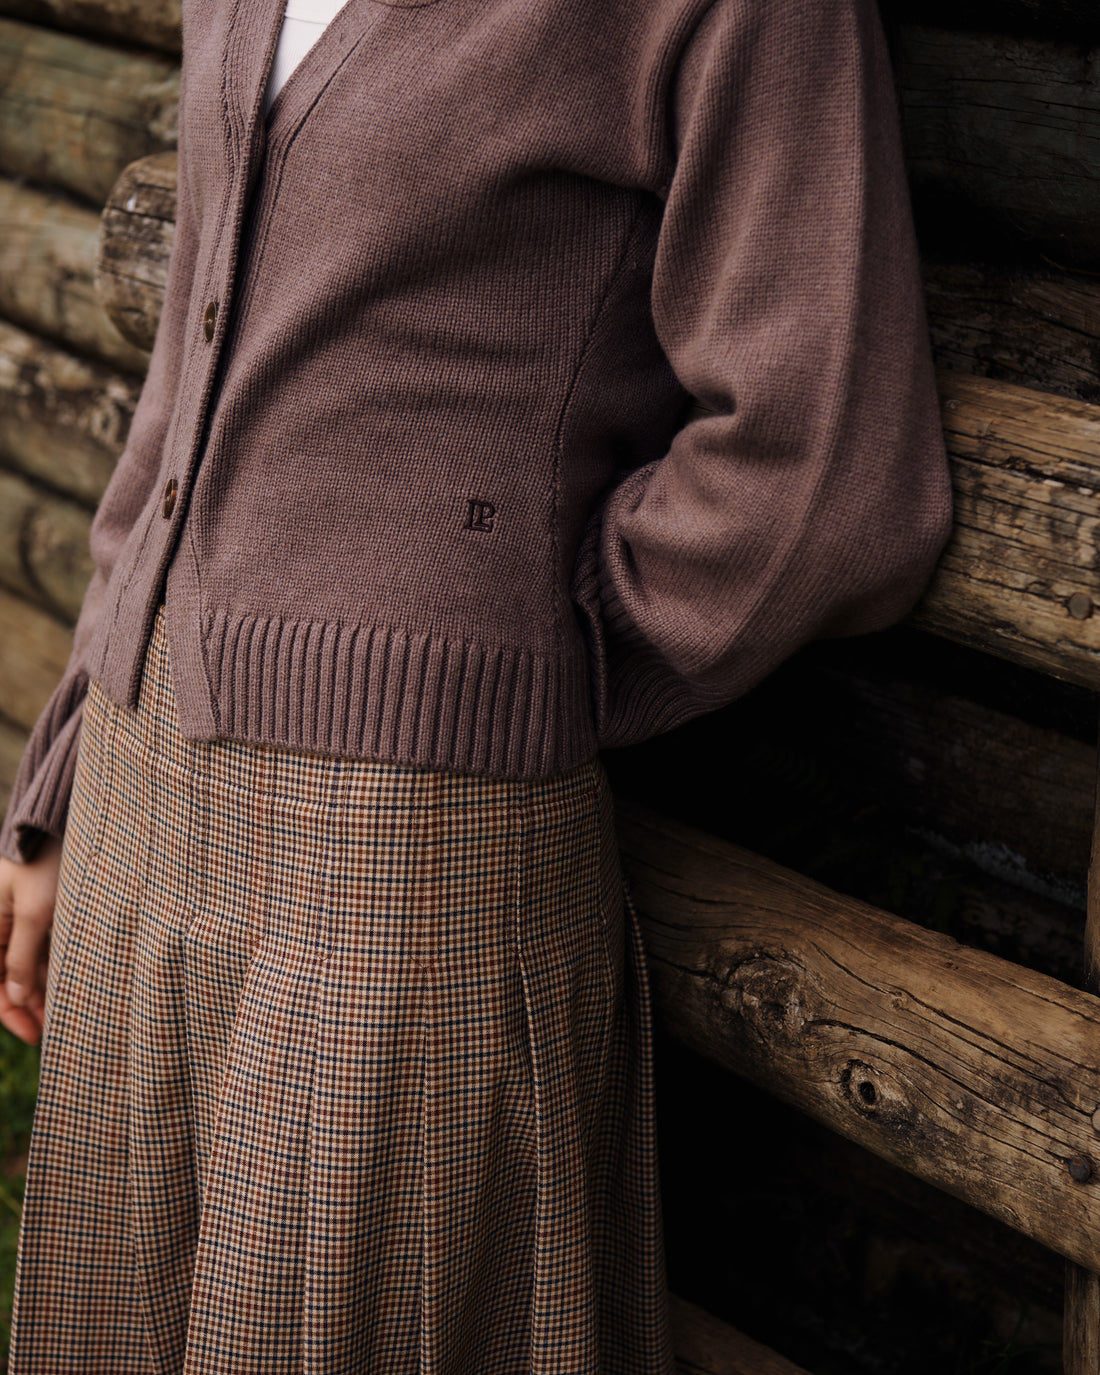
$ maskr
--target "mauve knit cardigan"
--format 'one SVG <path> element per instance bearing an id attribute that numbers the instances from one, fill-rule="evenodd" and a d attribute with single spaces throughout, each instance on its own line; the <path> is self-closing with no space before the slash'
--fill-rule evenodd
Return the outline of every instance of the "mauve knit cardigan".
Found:
<path id="1" fill-rule="evenodd" d="M 185 0 L 178 225 L 163 316 L 132 432 L 92 529 L 95 569 L 68 670 L 29 743 L 0 847 L 26 857 L 42 832 L 62 833 L 86 682 L 94 677 L 119 705 L 134 705 L 151 622 L 162 597 L 183 733 L 515 777 L 540 777 L 579 764 L 599 746 L 636 741 L 736 697 L 809 638 L 882 628 L 912 607 L 949 532 L 950 502 L 888 58 L 872 0 L 350 0 L 278 95 L 265 126 L 259 111 L 283 7 L 244 0 Z M 692 396 L 709 412 L 684 424 Z"/>

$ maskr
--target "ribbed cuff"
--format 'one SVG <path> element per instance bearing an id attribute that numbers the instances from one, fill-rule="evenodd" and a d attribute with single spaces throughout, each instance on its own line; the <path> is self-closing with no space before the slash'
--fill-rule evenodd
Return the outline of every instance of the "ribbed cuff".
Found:
<path id="1" fill-rule="evenodd" d="M 81 674 L 64 678 L 48 703 L 31 736 L 17 775 L 11 802 L 0 836 L 0 854 L 19 863 L 33 859 L 45 833 L 59 837 L 63 834 L 74 777 L 87 681 Z"/>
<path id="2" fill-rule="evenodd" d="M 660 654 L 643 635 L 623 601 L 609 571 L 602 550 L 603 531 L 601 518 L 591 519 L 578 551 L 572 586 L 574 600 L 583 613 L 588 632 L 590 668 L 598 747 L 613 748 L 633 744 L 671 729 L 705 711 L 722 704 L 722 699 L 697 692 Z"/>

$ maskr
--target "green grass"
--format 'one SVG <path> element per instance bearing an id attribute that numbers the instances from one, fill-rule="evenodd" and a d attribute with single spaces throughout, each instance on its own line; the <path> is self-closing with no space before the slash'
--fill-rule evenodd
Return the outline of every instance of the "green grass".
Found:
<path id="1" fill-rule="evenodd" d="M 0 1373 L 7 1371 L 16 1251 L 23 1187 L 23 1173 L 31 1126 L 38 1075 L 38 1049 L 24 1044 L 6 1032 L 0 1031 Z"/>

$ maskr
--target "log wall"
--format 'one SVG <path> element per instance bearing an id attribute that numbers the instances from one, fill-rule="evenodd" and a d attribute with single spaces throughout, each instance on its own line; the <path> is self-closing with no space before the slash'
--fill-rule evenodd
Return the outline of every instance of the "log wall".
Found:
<path id="1" fill-rule="evenodd" d="M 652 925 L 658 988 L 669 1028 L 919 1174 L 923 1154 L 958 1157 L 959 1169 L 933 1180 L 1097 1269 L 1100 1241 L 1067 1160 L 1088 1149 L 1083 1082 L 1050 1075 L 1061 1051 L 1040 1037 L 1031 1048 L 1048 1077 L 1003 1056 L 1020 1029 L 994 997 L 985 960 L 997 952 L 1043 971 L 1019 975 L 1010 996 L 1038 1006 L 1050 977 L 1077 982 L 1096 755 L 1088 719 L 1100 679 L 1100 566 L 1095 553 L 1100 459 L 1100 20 L 1093 0 L 882 0 L 899 72 L 900 102 L 924 260 L 926 292 L 958 499 L 958 533 L 910 626 L 854 646 L 812 649 L 737 708 L 612 763 L 621 792 L 644 792 L 649 774 L 706 830 L 734 836 L 872 903 L 962 936 L 977 952 L 961 956 L 883 921 L 880 964 L 849 967 L 885 997 L 875 1027 L 850 1020 L 818 1060 L 817 1090 L 805 1036 L 785 1024 L 792 978 L 805 980 L 804 1018 L 826 1023 L 825 977 L 787 931 L 767 951 L 742 950 L 727 930 L 700 986 L 662 962 L 680 936 Z M 88 571 L 87 534 L 92 514 L 126 438 L 155 328 L 173 232 L 179 0 L 0 0 L 0 810 L 26 735 L 63 668 Z M 966 1018 L 925 1019 L 897 963 L 909 939 L 939 951 L 946 985 L 976 958 L 973 987 L 1006 1025 L 996 1046 L 960 1045 Z M 795 1369 L 785 1361 L 711 1325 L 687 1306 L 677 1308 L 682 1370 Z M 829 941 L 810 952 L 834 969 L 880 917 L 843 904 L 832 913 Z M 888 1030 L 911 1048 L 926 1038 L 958 1056 L 918 1073 L 891 1060 Z M 977 1165 L 1001 1159 L 990 1140 L 998 1123 L 1010 1127 L 1011 1164 L 990 1187 Z M 1086 1009 L 1058 994 L 1068 1035 L 1093 1036 Z M 743 1054 L 712 1041 L 735 1013 Z M 947 1086 L 968 1073 L 959 1108 Z M 701 789 L 719 761 L 724 786 Z M 655 837 L 643 861 L 674 842 Z"/>

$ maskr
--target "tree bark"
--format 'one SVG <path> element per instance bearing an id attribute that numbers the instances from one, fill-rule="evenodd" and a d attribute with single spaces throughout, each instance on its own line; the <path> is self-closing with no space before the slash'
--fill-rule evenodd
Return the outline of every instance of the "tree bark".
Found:
<path id="1" fill-rule="evenodd" d="M 68 201 L 0 178 L 0 315 L 36 334 L 55 340 L 112 367 L 139 374 L 144 373 L 149 357 L 120 336 L 97 298 L 94 281 L 99 223 L 98 214 Z"/>
<path id="2" fill-rule="evenodd" d="M 8 807 L 14 782 L 27 740 L 27 732 L 0 716 L 0 818 L 5 815 Z"/>
<path id="3" fill-rule="evenodd" d="M 0 19 L 0 171 L 63 188 L 100 206 L 124 167 L 135 159 L 172 148 L 176 142 L 180 69 L 173 60 L 160 56 L 123 51 L 104 44 L 7 19 Z"/>
<path id="4" fill-rule="evenodd" d="M 1021 30 L 1031 35 L 1090 42 L 1100 41 L 1100 15 L 1093 0 L 880 0 L 880 8 L 887 23 L 900 20 L 997 32 L 1009 29 Z"/>
<path id="5" fill-rule="evenodd" d="M 1100 1103 L 1100 1004 L 1091 996 L 835 893 L 734 846 L 621 804 L 620 833 L 627 875 L 643 920 L 658 1015 L 671 1034 L 889 1161 L 1001 1220 L 1068 1259 L 1095 1269 L 1100 1263 L 1100 1216 L 1095 1203 L 1100 1140 L 1092 1118 Z"/>

